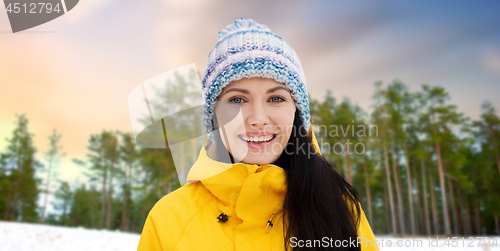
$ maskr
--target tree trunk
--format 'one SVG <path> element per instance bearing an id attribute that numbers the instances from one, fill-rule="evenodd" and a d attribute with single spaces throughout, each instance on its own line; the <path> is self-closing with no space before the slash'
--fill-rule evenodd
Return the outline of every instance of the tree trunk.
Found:
<path id="1" fill-rule="evenodd" d="M 383 186 L 384 190 L 384 203 L 383 205 L 384 209 L 385 221 L 386 231 L 388 234 L 392 232 L 391 227 L 391 215 L 388 205 L 390 205 L 389 201 L 388 196 L 387 186 L 385 185 Z M 387 179 L 384 175 L 384 184 L 387 184 Z M 387 170 L 383 171 L 386 172 L 387 172 Z"/>
<path id="2" fill-rule="evenodd" d="M 4 219 L 5 221 L 9 221 L 9 217 L 11 205 L 12 187 L 12 186 L 11 182 L 8 182 L 8 191 L 6 200 L 5 204 Z"/>
<path id="3" fill-rule="evenodd" d="M 127 232 L 125 231 L 125 227 L 126 209 L 127 193 L 126 189 L 127 189 L 125 184 L 124 189 L 123 194 L 124 192 L 124 194 L 122 206 L 121 223 L 121 230 Z"/>
<path id="4" fill-rule="evenodd" d="M 458 213 L 459 219 L 459 233 L 465 236 L 470 234 L 466 232 L 466 223 L 464 215 L 465 210 L 464 203 L 464 199 L 461 195 L 460 190 L 460 188 L 458 184 L 456 187 L 456 193 L 458 197 L 459 207 L 459 215 Z"/>
<path id="5" fill-rule="evenodd" d="M 437 209 L 436 205 L 435 190 L 434 192 L 435 187 L 433 177 L 432 172 L 429 173 L 430 182 L 430 186 L 431 202 L 432 215 L 434 234 L 439 234 L 438 221 Z"/>
<path id="6" fill-rule="evenodd" d="M 418 176 L 417 169 L 416 165 L 417 159 L 413 159 L 411 168 L 412 170 L 412 174 L 413 180 L 412 184 L 414 184 L 416 192 L 416 195 L 414 196 L 415 200 L 415 208 L 416 214 L 415 221 L 416 233 L 419 234 L 423 234 L 425 226 L 424 225 L 424 217 L 421 198 L 420 197 L 422 193 Z"/>
<path id="7" fill-rule="evenodd" d="M 451 208 L 452 212 L 452 216 L 454 223 L 453 225 L 454 235 L 458 235 L 458 220 L 457 215 L 456 206 L 453 194 L 453 190 L 452 181 L 450 177 L 448 177 L 448 184 L 450 200 Z"/>
<path id="8" fill-rule="evenodd" d="M 128 215 L 126 203 L 127 203 L 127 197 L 129 196 L 126 196 L 124 201 L 124 204 L 122 214 L 122 231 L 127 232 L 128 232 Z"/>
<path id="9" fill-rule="evenodd" d="M 19 180 L 22 172 L 21 169 L 22 169 L 19 159 L 20 159 L 18 156 L 17 161 L 18 165 L 17 166 L 15 178 L 14 188 L 13 204 L 10 220 L 15 220 L 22 221 L 22 218 L 20 219 L 19 220 L 20 212 L 18 212 L 19 190 Z M 17 217 L 19 219 L 16 219 L 16 215 Z"/>
<path id="10" fill-rule="evenodd" d="M 395 184 L 397 198 L 398 206 L 398 210 L 399 220 L 401 232 L 402 234 L 406 234 L 406 230 L 404 220 L 403 206 L 403 202 L 401 188 L 399 181 L 398 173 L 396 169 L 396 159 L 397 155 L 395 151 L 393 134 L 391 134 L 391 144 L 392 167 Z"/>
<path id="11" fill-rule="evenodd" d="M 365 184 L 367 196 L 368 208 L 369 216 L 369 220 L 370 224 L 373 224 L 372 205 L 371 201 L 370 184 L 368 176 L 369 175 L 368 172 L 367 166 L 366 155 L 363 155 L 363 164 L 365 175 Z"/>
<path id="12" fill-rule="evenodd" d="M 412 235 L 415 235 L 416 231 L 415 227 L 415 223 L 413 199 L 413 193 L 412 178 L 410 170 L 410 165 L 409 161 L 408 152 L 406 144 L 406 142 L 403 142 L 405 161 L 407 178 L 408 194 L 410 211 L 411 229 Z"/>
<path id="13" fill-rule="evenodd" d="M 112 205 L 113 199 L 112 195 L 113 191 L 112 179 L 110 177 L 110 185 L 108 191 L 109 189 L 109 193 L 107 207 L 107 216 L 106 229 L 111 229 L 111 224 L 113 216 L 112 213 Z"/>
<path id="14" fill-rule="evenodd" d="M 100 229 L 103 229 L 104 225 L 105 213 L 106 199 L 107 193 L 106 189 L 107 183 L 107 167 L 105 166 L 102 168 L 104 169 L 103 178 L 102 190 L 101 197 L 101 206 L 100 225 Z"/>
<path id="15" fill-rule="evenodd" d="M 68 204 L 67 206 L 68 202 L 67 199 L 64 199 L 63 206 L 63 214 L 64 226 L 67 226 L 68 224 L 68 219 L 67 210 Z"/>
<path id="16" fill-rule="evenodd" d="M 345 170 L 346 168 L 344 167 L 341 154 L 335 154 L 334 157 L 335 163 L 335 167 L 339 169 L 338 170 L 339 174 L 344 174 L 344 179 L 345 177 Z"/>
<path id="17" fill-rule="evenodd" d="M 497 235 L 500 235 L 500 228 L 499 219 L 497 215 L 495 215 L 494 218 L 495 222 L 495 226 Z"/>
<path id="18" fill-rule="evenodd" d="M 345 174 L 346 180 L 351 186 L 352 184 L 352 163 L 351 163 L 349 146 L 348 144 L 347 149 L 345 152 L 345 165 L 346 163 Z"/>
<path id="19" fill-rule="evenodd" d="M 132 200 L 131 180 L 131 171 L 132 173 L 131 166 L 133 164 L 130 164 L 129 168 L 129 172 L 127 190 L 127 194 L 126 198 L 127 202 L 125 209 L 126 209 L 125 222 L 125 231 L 127 231 L 127 233 L 130 229 L 130 212 L 129 203 L 128 205 L 129 200 Z"/>
<path id="20" fill-rule="evenodd" d="M 468 196 L 469 200 L 468 199 L 469 203 L 466 204 L 465 211 L 465 216 L 466 223 L 467 235 L 472 235 L 473 233 L 472 223 L 470 207 L 472 203 L 471 204 L 470 196 Z"/>
<path id="21" fill-rule="evenodd" d="M 386 141 L 387 139 L 385 134 L 385 130 L 382 130 L 382 137 L 384 156 L 385 168 L 386 172 L 387 186 L 389 196 L 392 221 L 392 233 L 395 234 L 397 233 L 396 220 L 393 196 L 392 193 L 391 181 L 389 165 L 388 154 Z"/>
<path id="22" fill-rule="evenodd" d="M 476 225 L 476 234 L 478 235 L 482 235 L 482 224 L 479 206 L 478 200 L 476 197 L 474 200 L 474 209 Z"/>
<path id="23" fill-rule="evenodd" d="M 127 161 L 127 164 L 125 172 L 125 182 L 124 197 L 122 213 L 122 227 L 123 231 L 127 232 L 129 231 L 128 226 L 128 217 L 129 219 L 128 212 L 128 203 L 130 188 L 131 187 L 130 182 L 131 162 L 132 161 Z"/>
<path id="24" fill-rule="evenodd" d="M 444 168 L 443 168 L 439 142 L 437 138 L 435 139 L 434 139 L 436 154 L 438 165 L 441 195 L 443 204 L 442 206 L 444 222 L 445 234 L 450 235 L 451 233 L 449 219 L 447 204 L 446 194 L 446 190 L 444 174 Z M 434 113 L 431 111 L 432 126 L 435 137 L 439 136 L 438 135 L 437 127 L 435 123 Z"/>
<path id="25" fill-rule="evenodd" d="M 108 230 L 111 229 L 111 222 L 113 217 L 112 213 L 112 209 L 113 197 L 112 198 L 113 190 L 113 176 L 114 166 L 114 162 L 113 160 L 111 167 L 110 165 L 109 186 L 109 193 L 107 207 L 107 220 L 106 227 Z"/>
<path id="26" fill-rule="evenodd" d="M 426 181 L 426 174 L 425 176 L 426 171 L 425 170 L 424 160 L 422 157 L 421 161 L 422 177 L 423 197 L 422 195 L 423 200 L 424 210 L 425 222 L 426 230 L 426 234 L 429 235 L 431 234 L 431 228 L 429 214 L 427 198 L 427 196 L 428 198 L 426 186 L 427 188 Z"/>
<path id="27" fill-rule="evenodd" d="M 47 204 L 47 199 L 49 192 L 50 183 L 51 173 L 52 161 L 53 157 L 51 155 L 49 162 L 47 180 L 46 189 L 44 198 L 44 202 L 42 211 L 41 222 L 43 224 L 45 219 L 45 215 Z"/>
<path id="28" fill-rule="evenodd" d="M 94 189 L 91 188 L 90 191 L 90 204 L 91 202 L 90 209 L 90 228 L 93 229 L 94 227 L 94 213 L 95 197 L 94 199 L 95 195 Z"/>
<path id="29" fill-rule="evenodd" d="M 22 215 L 19 209 L 18 202 L 19 204 L 19 180 L 16 180 L 15 182 L 15 186 L 13 202 L 12 211 L 11 210 L 10 220 L 15 221 L 22 221 L 21 215 L 22 217 Z"/>

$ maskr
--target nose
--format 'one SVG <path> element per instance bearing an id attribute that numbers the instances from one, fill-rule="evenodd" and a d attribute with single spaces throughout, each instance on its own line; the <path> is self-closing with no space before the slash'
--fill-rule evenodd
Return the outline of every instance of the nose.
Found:
<path id="1" fill-rule="evenodd" d="M 254 102 L 254 104 L 249 112 L 248 116 L 246 120 L 247 124 L 250 126 L 259 128 L 267 125 L 270 123 L 270 119 L 265 106 L 261 104 L 255 104 Z"/>

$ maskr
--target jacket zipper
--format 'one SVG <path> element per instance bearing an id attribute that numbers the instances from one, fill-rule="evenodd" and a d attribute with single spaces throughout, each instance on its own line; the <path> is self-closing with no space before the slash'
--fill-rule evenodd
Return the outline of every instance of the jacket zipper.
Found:
<path id="1" fill-rule="evenodd" d="M 275 215 L 277 214 L 275 213 L 273 213 L 267 223 L 266 227 L 265 231 L 266 229 L 266 234 L 270 232 L 270 231 L 273 226 L 272 220 L 273 220 Z"/>

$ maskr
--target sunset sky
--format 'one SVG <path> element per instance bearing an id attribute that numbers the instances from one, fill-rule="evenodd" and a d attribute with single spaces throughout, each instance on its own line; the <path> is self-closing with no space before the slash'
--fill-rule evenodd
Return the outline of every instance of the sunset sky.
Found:
<path id="1" fill-rule="evenodd" d="M 249 18 L 266 25 L 275 33 L 288 41 L 300 57 L 307 80 L 307 88 L 313 98 L 322 99 L 328 88 L 339 101 L 346 96 L 369 112 L 375 81 L 381 80 L 387 83 L 398 77 L 415 92 L 424 84 L 444 86 L 451 96 L 451 102 L 458 105 L 459 110 L 473 119 L 479 118 L 481 102 L 488 99 L 500 110 L 500 1 L 494 1 L 239 1 L 210 1 L 198 0 L 164 1 L 82 0 L 73 10 L 52 21 L 13 35 L 5 9 L 0 7 L 0 152 L 7 146 L 5 138 L 10 138 L 14 128 L 15 114 L 26 114 L 31 132 L 35 134 L 34 142 L 41 160 L 41 153 L 48 150 L 48 136 L 55 127 L 62 135 L 62 143 L 66 156 L 59 166 L 60 179 L 72 181 L 78 178 L 83 182 L 82 170 L 71 162 L 72 157 L 84 160 L 90 135 L 100 133 L 103 129 L 130 132 L 131 128 L 127 99 L 130 92 L 144 81 L 168 70 L 194 63 L 199 71 L 203 71 L 207 55 L 217 42 L 217 32 L 240 17 Z"/>

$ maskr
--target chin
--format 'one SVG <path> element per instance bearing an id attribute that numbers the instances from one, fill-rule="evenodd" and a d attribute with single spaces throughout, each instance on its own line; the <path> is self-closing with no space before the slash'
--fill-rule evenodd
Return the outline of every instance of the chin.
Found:
<path id="1" fill-rule="evenodd" d="M 241 161 L 241 162 L 249 164 L 254 164 L 261 165 L 270 164 L 277 160 L 279 156 L 270 155 L 266 154 L 257 154 L 259 155 L 248 156 Z"/>

